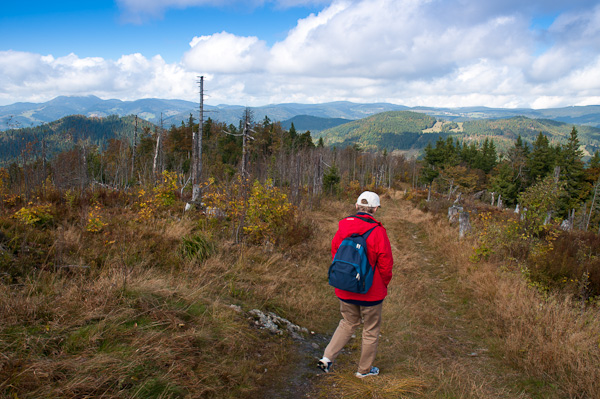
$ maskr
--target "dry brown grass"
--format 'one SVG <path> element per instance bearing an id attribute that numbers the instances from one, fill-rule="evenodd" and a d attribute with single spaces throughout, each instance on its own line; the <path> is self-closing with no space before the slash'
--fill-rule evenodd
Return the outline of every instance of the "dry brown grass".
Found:
<path id="1" fill-rule="evenodd" d="M 359 379 L 353 375 L 336 373 L 326 376 L 326 384 L 331 387 L 322 397 L 355 399 L 366 398 L 382 399 L 389 398 L 407 398 L 416 395 L 422 395 L 425 384 L 423 380 L 416 378 L 400 378 L 388 375 L 371 378 Z"/>
<path id="2" fill-rule="evenodd" d="M 313 230 L 313 237 L 289 247 L 235 245 L 221 222 L 199 222 L 197 218 L 162 215 L 148 222 L 138 221 L 134 211 L 120 207 L 116 198 L 113 208 L 104 209 L 109 228 L 98 234 L 89 233 L 77 215 L 80 209 L 64 210 L 66 221 L 43 231 L 16 226 L 14 220 L 5 218 L 0 225 L 9 239 L 2 244 L 12 253 L 2 261 L 16 271 L 18 266 L 29 272 L 0 280 L 0 396 L 26 398 L 51 397 L 157 398 L 196 397 L 255 397 L 275 380 L 286 379 L 281 366 L 290 360 L 291 340 L 258 330 L 244 312 L 254 308 L 271 311 L 319 334 L 332 334 L 339 319 L 338 305 L 325 273 L 330 261 L 330 243 L 339 219 L 353 212 L 352 201 L 323 201 L 321 207 L 304 216 Z M 336 364 L 336 372 L 317 382 L 321 397 L 525 398 L 535 392 L 544 397 L 599 397 L 598 311 L 575 308 L 569 300 L 541 296 L 518 274 L 506 271 L 497 264 L 469 263 L 470 240 L 458 241 L 455 229 L 403 201 L 392 200 L 393 194 L 378 215 L 389 232 L 396 262 L 394 278 L 384 305 L 384 322 L 377 364 L 383 374 L 372 380 L 358 380 L 353 376 L 360 349 L 360 339 L 352 340 Z M 200 233 L 216 246 L 208 260 L 182 257 L 179 250 L 182 237 Z M 31 262 L 40 262 L 44 267 L 31 267 Z M 239 314 L 230 305 L 241 306 Z"/>
<path id="3" fill-rule="evenodd" d="M 529 377 L 555 386 L 558 394 L 573 398 L 600 397 L 600 351 L 598 338 L 600 334 L 600 312 L 596 306 L 583 310 L 570 299 L 553 295 L 542 295 L 529 285 L 519 272 L 512 272 L 501 263 L 482 263 L 474 264 L 469 261 L 469 242 L 458 243 L 455 237 L 457 232 L 444 227 L 444 221 L 426 225 L 430 240 L 450 261 L 450 265 L 455 268 L 464 285 L 464 293 L 472 305 L 473 310 L 490 331 L 489 341 L 494 341 L 498 355 Z"/>
<path id="4" fill-rule="evenodd" d="M 313 330 L 329 330 L 337 311 L 333 295 L 327 290 L 326 271 L 329 260 L 329 242 L 345 209 L 337 216 L 330 208 L 307 216 L 308 221 L 318 219 L 314 224 L 315 233 L 306 242 L 287 247 L 238 245 L 232 243 L 222 221 L 199 221 L 197 217 L 172 217 L 166 212 L 149 221 L 139 220 L 135 211 L 115 200 L 115 208 L 103 205 L 101 217 L 109 224 L 101 233 L 85 232 L 86 203 L 61 210 L 65 220 L 58 220 L 55 228 L 39 232 L 33 227 L 17 226 L 12 218 L 3 219 L 4 232 L 16 243 L 13 257 L 6 260 L 14 268 L 23 267 L 23 273 L 1 282 L 0 293 L 0 396 L 26 398 L 51 397 L 155 398 L 186 397 L 252 397 L 278 375 L 292 348 L 288 338 L 272 335 L 255 327 L 252 319 L 245 312 L 254 308 L 273 311 L 295 323 Z M 207 260 L 183 257 L 179 250 L 183 237 L 201 233 L 217 247 Z M 30 248 L 36 248 L 35 261 L 47 263 L 41 268 L 31 262 Z M 239 313 L 229 305 L 239 305 L 243 311 Z"/>
<path id="5" fill-rule="evenodd" d="M 126 276 L 118 269 L 103 273 L 90 281 L 84 278 L 59 277 L 31 279 L 21 292 L 13 291 L 10 298 L 3 296 L 0 316 L 3 320 L 0 371 L 0 392 L 25 397 L 141 397 L 199 397 L 208 394 L 224 397 L 235 391 L 240 395 L 255 388 L 263 369 L 275 366 L 271 356 L 259 356 L 272 350 L 269 338 L 250 327 L 248 320 L 223 303 L 213 301 L 194 285 L 194 280 L 182 284 L 181 275 L 176 278 L 156 270 L 135 270 Z M 237 359 L 240 353 L 248 354 L 248 358 Z"/>

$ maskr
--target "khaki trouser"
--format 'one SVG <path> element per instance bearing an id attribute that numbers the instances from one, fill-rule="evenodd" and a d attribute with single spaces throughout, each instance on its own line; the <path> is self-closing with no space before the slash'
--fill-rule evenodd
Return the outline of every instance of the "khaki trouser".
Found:
<path id="1" fill-rule="evenodd" d="M 336 358 L 361 322 L 361 316 L 363 323 L 362 342 L 361 355 L 359 363 L 358 372 L 363 374 L 369 372 L 374 361 L 376 354 L 380 329 L 382 309 L 383 303 L 373 306 L 360 306 L 344 302 L 340 300 L 340 310 L 343 318 L 340 322 L 330 342 L 324 351 L 324 356 L 332 361 Z"/>

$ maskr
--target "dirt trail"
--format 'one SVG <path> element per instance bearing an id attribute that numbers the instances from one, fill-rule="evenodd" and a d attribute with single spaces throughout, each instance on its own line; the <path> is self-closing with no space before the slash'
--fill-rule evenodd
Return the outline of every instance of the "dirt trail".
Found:
<path id="1" fill-rule="evenodd" d="M 388 231 L 395 259 L 394 276 L 384 306 L 384 322 L 376 365 L 382 370 L 377 382 L 363 382 L 390 390 L 390 384 L 397 384 L 403 381 L 419 381 L 420 394 L 408 394 L 403 397 L 452 398 L 531 398 L 518 388 L 522 377 L 494 355 L 488 345 L 493 342 L 487 329 L 480 321 L 477 310 L 472 308 L 469 300 L 468 289 L 456 271 L 446 263 L 444 256 L 429 244 L 424 225 L 429 217 L 415 210 L 408 204 L 401 202 L 386 204 L 385 210 L 377 215 Z M 334 374 L 348 377 L 347 393 L 356 388 L 350 383 L 360 348 L 360 338 L 350 341 L 347 353 L 341 355 L 336 364 L 336 372 L 320 376 L 313 361 L 322 353 L 329 337 L 315 336 L 299 344 L 294 369 L 287 373 L 289 378 L 279 383 L 265 395 L 269 398 L 319 398 L 344 397 L 344 379 L 335 378 Z"/>

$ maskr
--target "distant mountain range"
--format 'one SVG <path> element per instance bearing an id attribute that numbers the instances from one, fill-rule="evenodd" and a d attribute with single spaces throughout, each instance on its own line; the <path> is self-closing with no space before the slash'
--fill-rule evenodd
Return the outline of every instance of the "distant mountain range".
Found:
<path id="1" fill-rule="evenodd" d="M 362 104 L 342 101 L 318 104 L 299 104 L 295 103 L 267 105 L 259 107 L 251 107 L 255 121 L 260 121 L 267 117 L 273 121 L 280 121 L 285 128 L 293 123 L 298 132 L 306 131 L 317 132 L 351 120 L 356 120 L 387 111 L 408 110 L 425 114 L 441 119 L 458 122 L 481 119 L 508 118 L 518 116 L 523 116 L 534 119 L 548 119 L 573 124 L 600 127 L 600 105 L 535 110 L 531 109 L 500 109 L 481 107 L 458 108 L 410 107 L 386 103 Z M 198 119 L 198 103 L 180 100 L 152 99 L 142 99 L 134 101 L 104 100 L 94 96 L 76 97 L 61 96 L 44 103 L 17 103 L 0 107 L 0 130 L 34 126 L 55 121 L 69 115 L 81 115 L 89 117 L 105 117 L 111 115 L 123 116 L 134 115 L 158 125 L 162 117 L 165 128 L 188 121 L 191 114 Z M 205 105 L 205 117 L 229 124 L 238 124 L 246 106 L 237 105 Z"/>
<path id="2" fill-rule="evenodd" d="M 159 126 L 162 116 L 164 128 L 169 128 L 172 124 L 178 125 L 189 120 L 190 114 L 197 120 L 199 115 L 199 104 L 181 100 L 143 99 L 134 101 L 104 100 L 94 96 L 78 97 L 68 97 L 62 96 L 44 103 L 17 103 L 5 106 L 0 106 L 0 130 L 7 130 L 12 128 L 31 127 L 57 120 L 66 116 L 78 114 L 89 117 L 105 117 L 111 115 L 123 116 L 135 115 Z M 256 121 L 260 121 L 267 117 L 273 121 L 284 121 L 299 115 L 307 115 L 320 118 L 342 118 L 348 120 L 354 120 L 385 111 L 406 109 L 406 107 L 387 103 L 361 104 L 346 102 L 334 102 L 322 104 L 280 104 L 257 107 L 250 107 Z M 238 124 L 246 107 L 239 105 L 220 105 L 216 106 L 204 105 L 205 117 L 229 124 Z M 323 121 L 325 128 L 331 127 L 331 121 Z"/>

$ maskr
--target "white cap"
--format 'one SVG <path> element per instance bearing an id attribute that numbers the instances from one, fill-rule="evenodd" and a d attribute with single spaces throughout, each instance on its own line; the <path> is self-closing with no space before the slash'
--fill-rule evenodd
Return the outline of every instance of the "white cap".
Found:
<path id="1" fill-rule="evenodd" d="M 368 191 L 364 191 L 358 198 L 356 204 L 359 205 L 371 207 L 380 207 L 380 199 L 378 195 L 376 193 Z M 362 200 L 367 200 L 365 204 L 365 201 Z"/>

